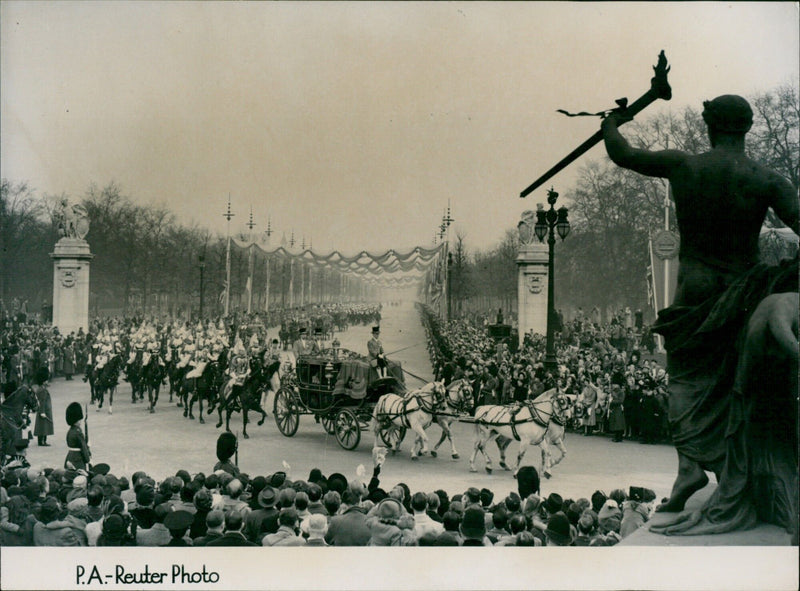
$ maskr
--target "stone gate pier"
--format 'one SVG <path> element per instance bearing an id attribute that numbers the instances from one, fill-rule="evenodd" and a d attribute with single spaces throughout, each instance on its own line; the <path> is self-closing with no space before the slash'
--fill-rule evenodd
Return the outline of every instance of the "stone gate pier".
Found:
<path id="1" fill-rule="evenodd" d="M 519 341 L 520 347 L 526 334 L 530 332 L 546 335 L 547 329 L 548 260 L 548 246 L 537 242 L 520 243 L 518 254 L 516 261 L 518 268 L 518 319 Z"/>
<path id="2" fill-rule="evenodd" d="M 62 334 L 66 335 L 81 328 L 87 333 L 89 326 L 89 298 L 90 276 L 90 262 L 93 257 L 90 251 L 89 245 L 85 240 L 75 237 L 63 237 L 56 243 L 54 251 L 50 255 L 54 262 L 53 307 L 53 326 L 58 328 Z"/>

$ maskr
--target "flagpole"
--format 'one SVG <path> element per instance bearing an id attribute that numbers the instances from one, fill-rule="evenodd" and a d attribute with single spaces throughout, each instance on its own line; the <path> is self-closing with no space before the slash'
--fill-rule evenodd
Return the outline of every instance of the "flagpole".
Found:
<path id="1" fill-rule="evenodd" d="M 226 260 L 226 276 L 225 295 L 224 316 L 228 317 L 229 313 L 230 291 L 231 259 L 231 247 L 230 224 L 230 219 L 235 215 L 231 211 L 231 207 L 230 192 L 229 195 L 226 213 L 223 214 L 227 221 L 227 237 Z"/>
<path id="2" fill-rule="evenodd" d="M 247 313 L 250 314 L 252 310 L 253 279 L 254 263 L 254 243 L 252 231 L 254 226 L 256 225 L 253 220 L 252 206 L 251 205 L 249 221 L 247 225 L 250 231 L 249 236 L 250 244 L 248 248 L 249 252 L 248 269 L 248 286 L 247 309 Z"/>

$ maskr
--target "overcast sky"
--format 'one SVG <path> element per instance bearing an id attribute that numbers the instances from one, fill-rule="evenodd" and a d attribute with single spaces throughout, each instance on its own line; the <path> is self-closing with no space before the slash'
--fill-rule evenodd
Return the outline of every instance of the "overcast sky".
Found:
<path id="1" fill-rule="evenodd" d="M 265 229 L 269 215 L 275 231 L 313 241 L 315 250 L 376 250 L 430 244 L 449 198 L 456 231 L 465 234 L 468 248 L 485 248 L 497 242 L 526 209 L 545 199 L 543 188 L 522 201 L 520 191 L 599 127 L 597 119 L 569 119 L 554 110 L 602 110 L 624 95 L 633 100 L 646 91 L 658 53 L 663 48 L 671 65 L 672 102 L 657 102 L 646 113 L 680 109 L 724 93 L 752 94 L 798 80 L 798 9 L 795 3 L 358 3 L 260 3 L 14 2 L 0 2 L 2 33 L 0 152 L 3 178 L 29 182 L 38 192 L 82 197 L 91 182 L 101 187 L 114 180 L 136 202 L 166 204 L 183 221 L 225 232 L 223 213 L 230 193 L 234 214 L 233 231 L 241 230 L 251 208 L 259 231 Z M 574 181 L 574 167 L 551 181 L 566 196 Z M 600 145 L 580 162 L 604 156 Z"/>

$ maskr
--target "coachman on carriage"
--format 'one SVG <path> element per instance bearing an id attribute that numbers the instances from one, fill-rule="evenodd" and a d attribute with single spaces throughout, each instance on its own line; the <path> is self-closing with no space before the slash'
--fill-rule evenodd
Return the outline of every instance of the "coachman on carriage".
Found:
<path id="1" fill-rule="evenodd" d="M 376 368 L 371 367 L 366 357 L 354 352 L 336 347 L 324 349 L 319 353 L 299 357 L 294 368 L 285 367 L 281 380 L 281 387 L 275 396 L 274 413 L 278 428 L 284 436 L 291 437 L 297 432 L 300 415 L 313 415 L 329 434 L 333 434 L 344 449 L 352 450 L 359 445 L 362 430 L 369 424 L 375 404 L 382 395 L 389 393 L 403 394 L 406 390 L 402 367 L 399 363 L 389 361 L 386 378 L 379 378 Z"/>

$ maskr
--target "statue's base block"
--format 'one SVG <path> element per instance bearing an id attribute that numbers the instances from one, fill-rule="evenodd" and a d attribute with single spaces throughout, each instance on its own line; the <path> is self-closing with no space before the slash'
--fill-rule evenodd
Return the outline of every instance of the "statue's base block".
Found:
<path id="1" fill-rule="evenodd" d="M 90 262 L 93 257 L 88 244 L 84 239 L 64 237 L 55 244 L 54 252 L 50 255 L 54 263 L 53 312 L 53 326 L 58 328 L 62 334 L 67 335 L 80 329 L 88 332 L 89 308 L 89 294 Z"/>
<path id="2" fill-rule="evenodd" d="M 649 526 L 662 524 L 675 519 L 680 513 L 654 513 L 650 520 L 635 532 L 619 542 L 618 546 L 656 546 L 675 547 L 698 546 L 791 546 L 791 535 L 784 529 L 773 524 L 760 523 L 754 528 L 747 530 L 712 535 L 668 536 L 649 532 Z M 687 503 L 685 511 L 691 511 L 700 509 L 716 488 L 716 483 L 712 482 L 692 496 Z"/>

